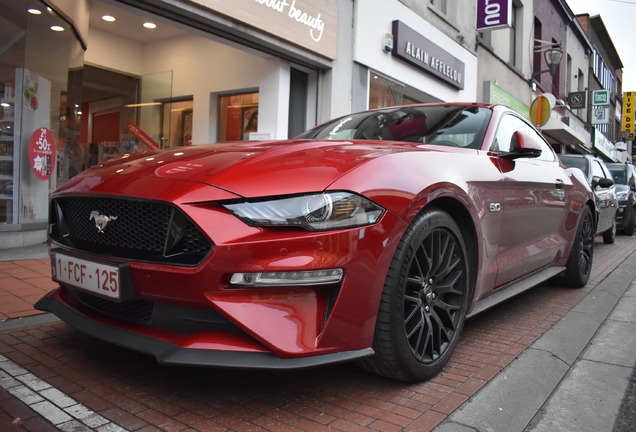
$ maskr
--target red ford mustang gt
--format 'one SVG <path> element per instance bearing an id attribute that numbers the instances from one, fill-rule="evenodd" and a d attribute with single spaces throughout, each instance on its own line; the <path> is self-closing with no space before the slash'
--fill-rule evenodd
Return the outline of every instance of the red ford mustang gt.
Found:
<path id="1" fill-rule="evenodd" d="M 101 339 L 155 356 L 160 363 L 242 368 L 298 368 L 356 359 L 366 369 L 403 381 L 420 381 L 436 375 L 450 358 L 466 318 L 554 276 L 568 286 L 581 287 L 587 282 L 592 264 L 596 211 L 591 191 L 580 171 L 565 169 L 541 135 L 519 115 L 505 107 L 480 104 L 435 104 L 394 107 L 348 115 L 321 125 L 292 140 L 205 145 L 125 155 L 97 166 L 71 179 L 51 197 L 49 231 L 53 279 L 61 285 L 38 302 L 36 308 L 53 313 L 80 330 Z"/>

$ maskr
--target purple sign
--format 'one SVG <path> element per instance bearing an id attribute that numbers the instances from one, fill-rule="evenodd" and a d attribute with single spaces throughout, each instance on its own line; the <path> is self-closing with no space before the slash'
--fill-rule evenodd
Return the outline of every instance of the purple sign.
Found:
<path id="1" fill-rule="evenodd" d="M 477 0 L 477 18 L 476 29 L 479 30 L 493 29 L 503 27 L 510 27 L 512 22 L 512 0 Z"/>

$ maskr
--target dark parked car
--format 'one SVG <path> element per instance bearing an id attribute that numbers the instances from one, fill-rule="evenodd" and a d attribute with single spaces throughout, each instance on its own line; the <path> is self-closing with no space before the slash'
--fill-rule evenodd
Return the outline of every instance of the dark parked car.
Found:
<path id="1" fill-rule="evenodd" d="M 348 115 L 319 126 L 292 140 L 202 145 L 131 154 L 102 163 L 72 178 L 51 196 L 49 227 L 53 278 L 61 285 L 38 302 L 36 308 L 52 312 L 68 323 L 95 337 L 155 356 L 160 363 L 241 368 L 299 368 L 352 360 L 379 374 L 406 381 L 430 379 L 444 367 L 457 344 L 466 318 L 554 276 L 572 287 L 584 287 L 591 273 L 597 210 L 593 195 L 580 170 L 565 170 L 544 138 L 520 115 L 504 107 L 481 104 L 434 104 L 388 108 Z"/>
<path id="2" fill-rule="evenodd" d="M 598 215 L 597 235 L 602 235 L 605 243 L 610 244 L 614 243 L 617 230 L 617 220 L 618 204 L 616 188 L 614 184 L 613 178 L 607 166 L 600 158 L 590 155 L 567 155 L 561 154 L 557 156 L 566 166 L 580 169 L 585 175 L 590 186 L 594 193 Z"/>
<path id="3" fill-rule="evenodd" d="M 619 207 L 617 215 L 617 228 L 620 233 L 630 236 L 634 235 L 636 220 L 636 170 L 632 164 L 612 163 L 608 163 L 607 165 L 613 177 L 617 192 L 617 198 L 619 203 Z"/>

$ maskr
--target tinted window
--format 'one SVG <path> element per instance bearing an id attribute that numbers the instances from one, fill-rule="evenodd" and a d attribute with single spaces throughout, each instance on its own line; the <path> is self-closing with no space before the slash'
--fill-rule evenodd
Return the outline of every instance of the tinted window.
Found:
<path id="1" fill-rule="evenodd" d="M 482 139 L 491 114 L 490 109 L 468 106 L 405 106 L 385 109 L 349 115 L 326 123 L 308 131 L 297 137 L 308 139 L 337 140 L 363 139 L 370 140 L 389 140 L 472 148 L 480 148 Z"/>
<path id="2" fill-rule="evenodd" d="M 556 157 L 552 149 L 549 145 L 534 128 L 519 117 L 512 114 L 508 114 L 503 116 L 497 130 L 495 141 L 491 147 L 491 150 L 497 152 L 507 152 L 511 151 L 511 144 L 513 135 L 516 131 L 520 131 L 540 145 L 542 152 L 540 156 L 536 159 L 548 161 L 556 161 Z"/>
<path id="3" fill-rule="evenodd" d="M 620 184 L 627 184 L 626 171 L 625 166 L 619 165 L 612 165 L 608 167 L 612 175 L 615 182 L 615 183 Z"/>
<path id="4" fill-rule="evenodd" d="M 589 173 L 588 162 L 586 158 L 580 157 L 572 157 L 561 155 L 560 158 L 563 164 L 568 167 L 578 168 L 583 171 L 586 175 Z"/>
<path id="5" fill-rule="evenodd" d="M 607 178 L 611 178 L 606 172 L 603 168 L 600 162 L 596 160 L 593 160 L 591 164 L 591 173 L 593 177 Z"/>

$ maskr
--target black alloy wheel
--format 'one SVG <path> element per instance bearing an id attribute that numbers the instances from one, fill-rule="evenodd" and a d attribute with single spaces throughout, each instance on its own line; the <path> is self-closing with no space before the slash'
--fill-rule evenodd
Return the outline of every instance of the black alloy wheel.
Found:
<path id="1" fill-rule="evenodd" d="M 580 219 L 575 239 L 573 245 L 566 267 L 566 269 L 562 276 L 562 283 L 567 286 L 575 288 L 580 288 L 586 285 L 589 279 L 592 267 L 595 236 L 594 222 L 592 216 L 592 212 L 589 207 L 584 206 Z"/>
<path id="2" fill-rule="evenodd" d="M 438 209 L 426 209 L 416 218 L 407 230 L 397 249 L 387 276 L 377 320 L 374 347 L 376 355 L 363 362 L 363 366 L 379 374 L 405 381 L 414 382 L 429 379 L 437 375 L 448 361 L 458 341 L 468 307 L 469 277 L 466 249 L 458 226 L 448 214 Z"/>
<path id="3" fill-rule="evenodd" d="M 604 243 L 609 244 L 613 244 L 615 241 L 617 231 L 617 227 L 615 218 L 614 218 L 611 229 L 603 233 L 603 239 Z"/>

